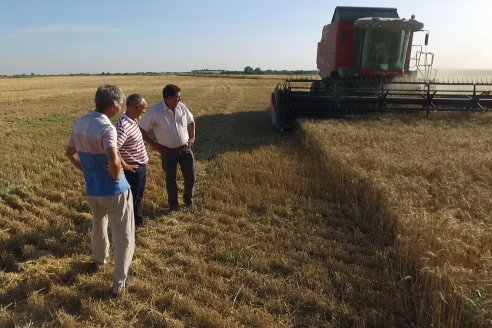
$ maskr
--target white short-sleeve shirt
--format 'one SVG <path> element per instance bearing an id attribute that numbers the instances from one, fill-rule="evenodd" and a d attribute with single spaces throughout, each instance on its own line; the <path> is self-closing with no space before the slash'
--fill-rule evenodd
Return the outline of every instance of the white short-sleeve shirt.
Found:
<path id="1" fill-rule="evenodd" d="M 187 128 L 188 124 L 194 122 L 193 116 L 184 103 L 180 102 L 177 105 L 174 112 L 167 107 L 164 101 L 162 101 L 151 107 L 142 117 L 139 122 L 140 127 L 147 132 L 153 131 L 157 142 L 160 144 L 170 148 L 176 148 L 185 145 L 189 140 L 189 136 Z"/>

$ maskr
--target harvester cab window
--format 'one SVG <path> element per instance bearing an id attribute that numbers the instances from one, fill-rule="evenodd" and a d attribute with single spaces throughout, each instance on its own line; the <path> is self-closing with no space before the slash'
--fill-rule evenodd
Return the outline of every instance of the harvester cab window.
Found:
<path id="1" fill-rule="evenodd" d="M 386 71 L 398 71 L 403 70 L 405 62 L 406 50 L 409 35 L 408 31 L 400 30 L 388 30 L 366 29 L 363 41 L 361 59 L 361 68 Z"/>

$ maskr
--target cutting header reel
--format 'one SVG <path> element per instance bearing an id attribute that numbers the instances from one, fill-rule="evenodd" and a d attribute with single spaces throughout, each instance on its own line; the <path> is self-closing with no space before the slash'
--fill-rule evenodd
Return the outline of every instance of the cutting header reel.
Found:
<path id="1" fill-rule="evenodd" d="M 405 112 L 460 111 L 489 111 L 492 107 L 492 81 L 468 82 L 460 81 L 425 81 L 398 79 L 387 80 L 365 79 L 355 79 L 317 80 L 301 78 L 291 78 L 276 87 L 271 96 L 271 105 L 270 110 L 273 128 L 282 131 L 288 129 L 298 117 L 348 117 L 364 113 Z"/>

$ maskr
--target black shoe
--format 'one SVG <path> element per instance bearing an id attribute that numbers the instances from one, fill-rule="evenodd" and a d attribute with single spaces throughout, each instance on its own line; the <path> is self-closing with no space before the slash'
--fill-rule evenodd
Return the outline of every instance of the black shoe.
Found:
<path id="1" fill-rule="evenodd" d="M 136 225 L 137 228 L 143 228 L 154 227 L 156 226 L 156 222 L 153 220 L 147 218 L 143 220 L 141 224 Z"/>
<path id="2" fill-rule="evenodd" d="M 92 261 L 88 264 L 87 273 L 91 274 L 95 273 L 99 270 L 102 265 L 97 264 L 95 261 Z"/>

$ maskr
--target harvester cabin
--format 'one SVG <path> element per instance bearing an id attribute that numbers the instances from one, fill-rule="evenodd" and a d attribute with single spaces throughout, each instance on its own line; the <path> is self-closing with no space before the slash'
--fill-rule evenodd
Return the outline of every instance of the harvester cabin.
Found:
<path id="1" fill-rule="evenodd" d="M 413 32 L 422 29 L 423 24 L 413 20 L 400 19 L 396 8 L 339 7 L 335 9 L 331 23 L 324 26 L 321 40 L 318 44 L 317 65 L 322 78 L 366 76 L 397 76 L 402 75 L 409 59 L 407 49 Z"/>

